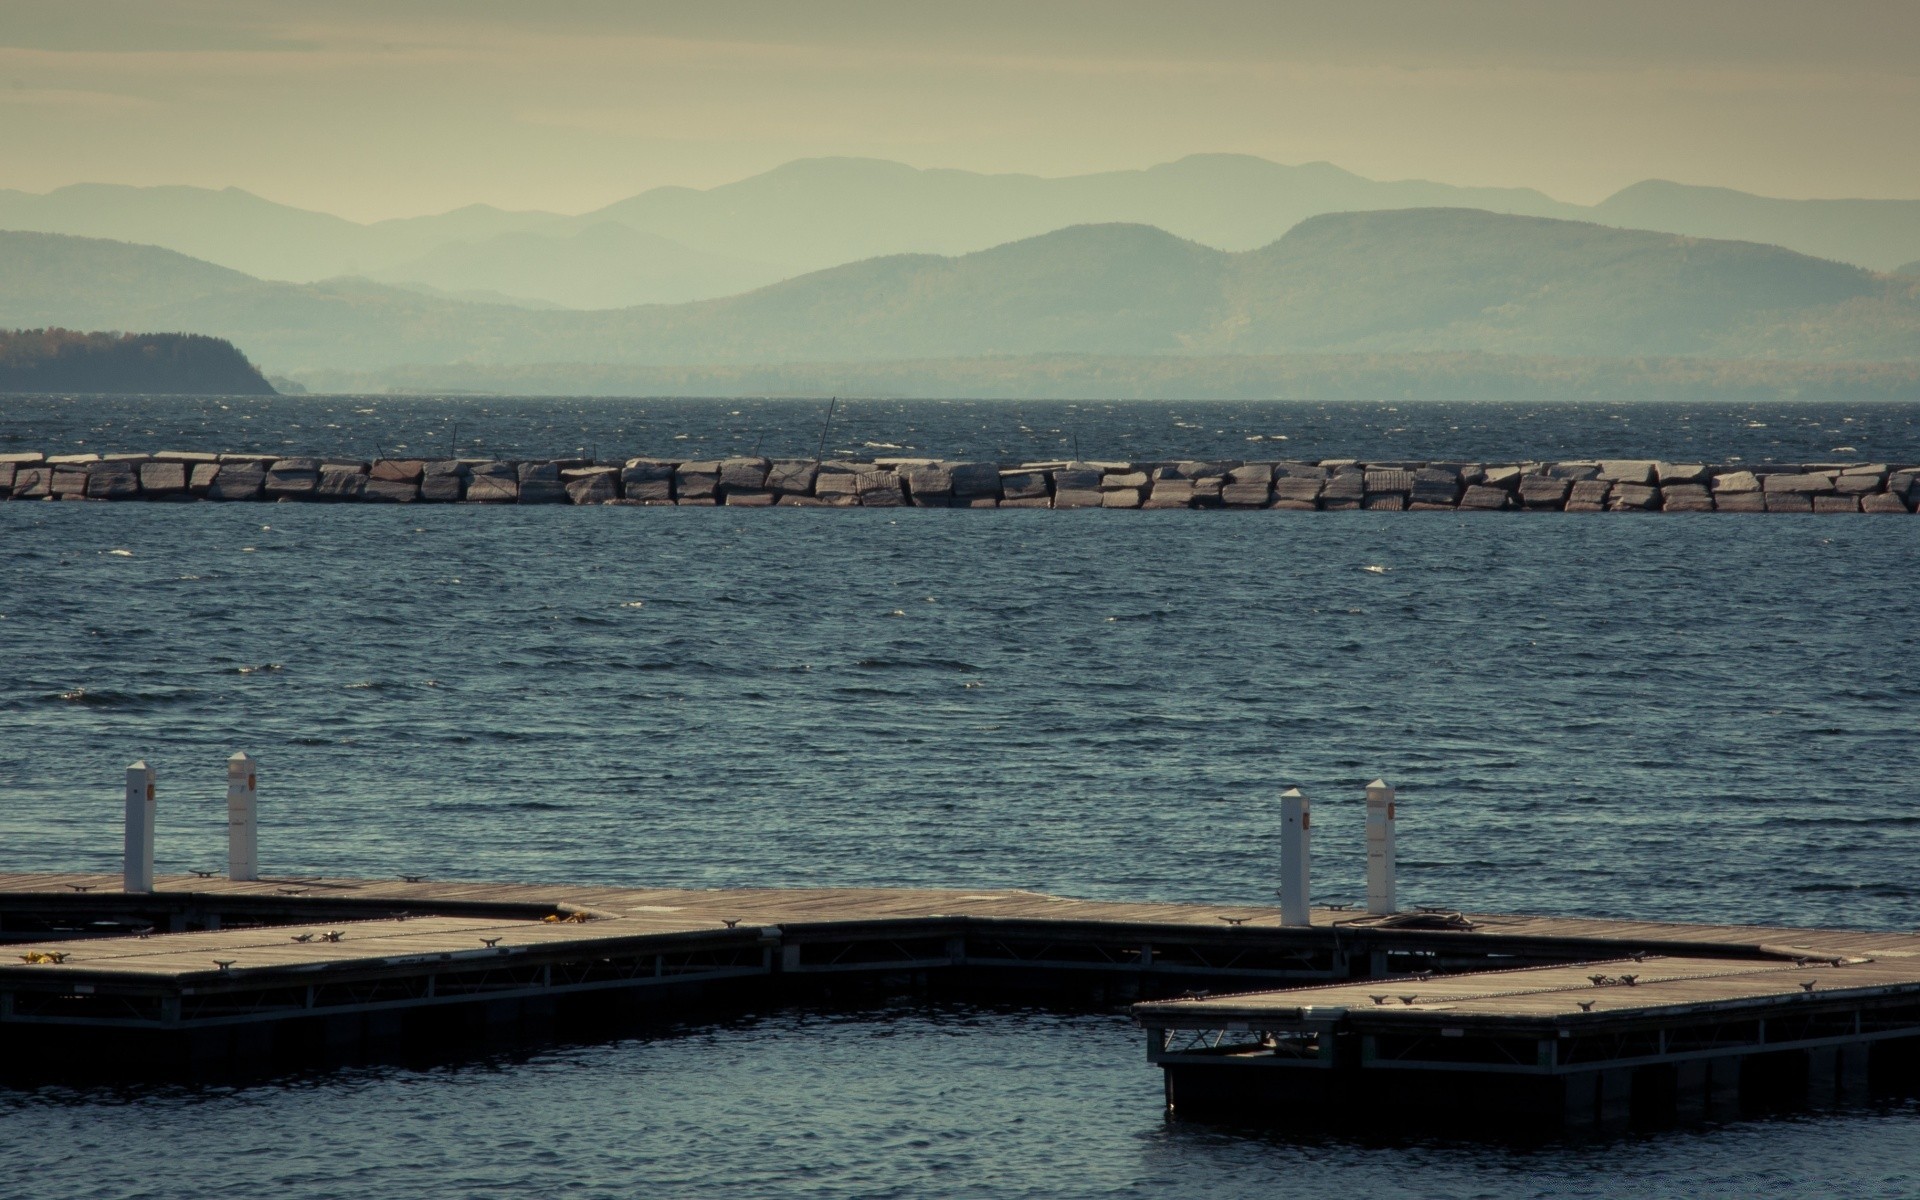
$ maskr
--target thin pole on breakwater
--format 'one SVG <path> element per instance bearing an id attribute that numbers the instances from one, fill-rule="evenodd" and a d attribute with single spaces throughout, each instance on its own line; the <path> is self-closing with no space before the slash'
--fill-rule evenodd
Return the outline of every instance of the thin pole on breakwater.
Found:
<path id="1" fill-rule="evenodd" d="M 825 418 L 816 451 L 815 465 L 817 466 L 822 460 L 824 452 L 824 444 L 827 439 L 837 402 L 837 396 L 830 398 L 829 409 Z"/>

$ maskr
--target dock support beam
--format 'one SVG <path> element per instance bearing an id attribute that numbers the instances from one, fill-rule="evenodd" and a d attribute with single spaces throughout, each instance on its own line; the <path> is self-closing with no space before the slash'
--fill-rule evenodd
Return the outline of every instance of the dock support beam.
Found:
<path id="1" fill-rule="evenodd" d="M 258 879 L 257 834 L 257 762 L 243 752 L 237 752 L 227 760 L 228 778 L 227 802 L 229 878 L 235 881 L 254 881 Z"/>
<path id="2" fill-rule="evenodd" d="M 1310 926 L 1310 805 L 1307 797 L 1298 787 L 1287 790 L 1281 797 L 1282 822 L 1282 884 L 1280 890 L 1283 926 Z"/>
<path id="3" fill-rule="evenodd" d="M 130 894 L 144 894 L 153 892 L 155 821 L 155 773 L 142 759 L 130 765 L 125 772 L 125 824 L 123 890 Z"/>
<path id="4" fill-rule="evenodd" d="M 1367 910 L 1370 915 L 1390 915 L 1396 912 L 1395 790 L 1379 778 L 1366 786 Z"/>

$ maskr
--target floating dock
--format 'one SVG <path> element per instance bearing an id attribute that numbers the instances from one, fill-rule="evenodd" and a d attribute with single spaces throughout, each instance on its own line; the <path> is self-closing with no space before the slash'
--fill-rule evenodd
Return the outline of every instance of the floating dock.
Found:
<path id="1" fill-rule="evenodd" d="M 530 1038 L 578 1038 L 638 1016 L 701 1020 L 731 1007 L 906 991 L 1003 996 L 1112 1007 L 1132 1001 L 1176 1116 L 1257 1121 L 1358 1111 L 1410 1120 L 1506 1112 L 1566 1129 L 1730 1116 L 1778 1103 L 1844 1101 L 1908 1083 L 1920 1029 L 1920 937 L 1898 934 L 1414 911 L 1380 918 L 1324 908 L 1289 926 L 1278 908 L 1084 901 L 1024 891 L 849 889 L 684 890 L 278 877 L 255 881 L 161 876 L 150 893 L 125 893 L 119 875 L 0 875 L 0 1057 L 15 1073 L 71 1075 L 95 1068 L 193 1078 L 431 1052 L 466 1052 Z"/>

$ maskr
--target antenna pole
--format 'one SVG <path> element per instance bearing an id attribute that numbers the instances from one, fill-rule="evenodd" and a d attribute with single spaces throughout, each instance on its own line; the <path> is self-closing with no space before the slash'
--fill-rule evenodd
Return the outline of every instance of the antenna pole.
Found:
<path id="1" fill-rule="evenodd" d="M 830 398 L 830 405 L 823 426 L 816 452 L 816 467 L 822 459 L 825 443 L 837 403 L 837 396 Z"/>

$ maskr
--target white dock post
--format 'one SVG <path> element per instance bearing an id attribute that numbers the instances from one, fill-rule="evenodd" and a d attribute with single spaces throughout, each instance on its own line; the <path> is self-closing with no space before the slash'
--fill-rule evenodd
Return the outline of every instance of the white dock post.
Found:
<path id="1" fill-rule="evenodd" d="M 1282 830 L 1282 884 L 1280 891 L 1283 926 L 1307 926 L 1311 925 L 1310 910 L 1310 804 L 1304 793 L 1297 787 L 1288 790 L 1281 796 Z"/>
<path id="2" fill-rule="evenodd" d="M 125 832 L 123 890 L 128 893 L 149 893 L 153 892 L 155 820 L 155 774 L 143 759 L 132 764 L 125 771 Z"/>
<path id="3" fill-rule="evenodd" d="M 227 808 L 229 825 L 228 838 L 229 878 L 237 882 L 258 880 L 257 833 L 257 762 L 243 752 L 236 752 L 227 760 L 228 776 Z"/>
<path id="4" fill-rule="evenodd" d="M 1388 915 L 1396 912 L 1395 790 L 1379 778 L 1366 786 L 1367 886 L 1367 912 L 1372 915 Z"/>

